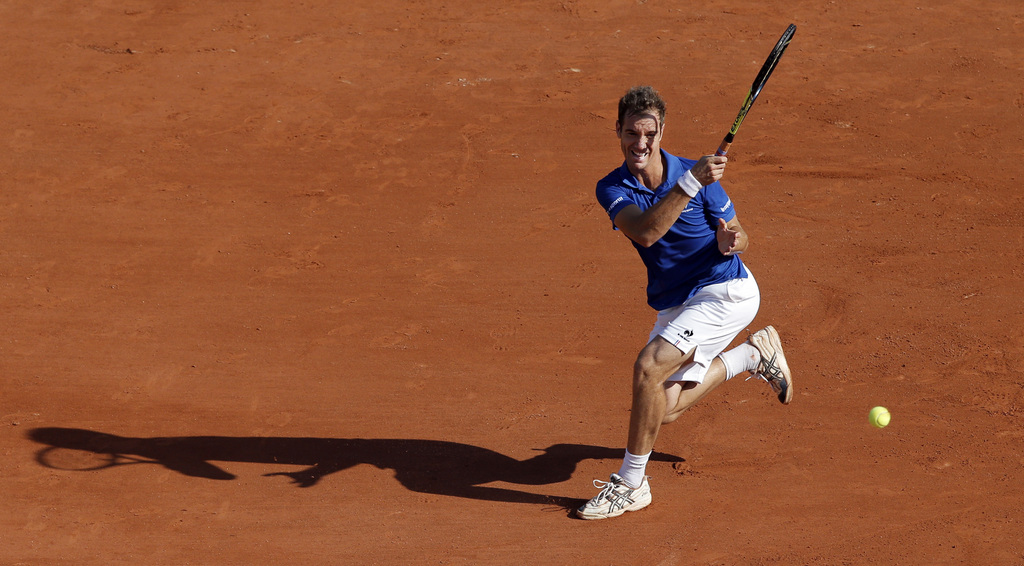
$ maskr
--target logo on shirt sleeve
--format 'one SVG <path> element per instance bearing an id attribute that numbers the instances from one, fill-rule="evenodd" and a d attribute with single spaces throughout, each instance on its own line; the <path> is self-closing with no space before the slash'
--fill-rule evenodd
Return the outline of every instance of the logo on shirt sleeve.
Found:
<path id="1" fill-rule="evenodd" d="M 615 200 L 611 204 L 606 210 L 606 211 L 609 215 L 613 209 L 614 209 L 616 205 L 623 201 L 625 197 L 620 196 L 620 197 Z"/>

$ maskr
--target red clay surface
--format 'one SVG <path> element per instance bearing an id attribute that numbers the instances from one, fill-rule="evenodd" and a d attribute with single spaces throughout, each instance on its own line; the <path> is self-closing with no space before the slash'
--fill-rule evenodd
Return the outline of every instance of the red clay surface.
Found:
<path id="1" fill-rule="evenodd" d="M 107 1 L 8 3 L 0 8 L 2 187 L 0 194 L 0 432 L 0 564 L 758 564 L 1019 564 L 1024 562 L 1022 274 L 1024 7 L 1005 1 L 858 2 L 737 0 L 692 6 L 663 1 L 468 2 Z M 798 390 L 792 406 L 780 407 L 764 384 L 735 378 L 661 433 L 649 472 L 655 500 L 648 509 L 612 521 L 584 522 L 568 516 L 619 463 L 628 421 L 630 367 L 654 319 L 644 301 L 642 264 L 592 197 L 594 182 L 622 162 L 613 131 L 616 100 L 632 84 L 654 84 L 669 101 L 665 149 L 692 158 L 716 148 L 760 63 L 789 22 L 799 25 L 793 43 L 737 137 L 724 182 L 753 241 L 744 259 L 760 279 L 764 305 L 751 330 L 771 322 L 782 332 Z M 868 427 L 867 411 L 877 404 L 893 411 L 884 431 Z"/>

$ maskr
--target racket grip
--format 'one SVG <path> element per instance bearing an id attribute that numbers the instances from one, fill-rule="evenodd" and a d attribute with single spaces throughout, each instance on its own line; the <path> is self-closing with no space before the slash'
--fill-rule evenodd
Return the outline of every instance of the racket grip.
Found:
<path id="1" fill-rule="evenodd" d="M 730 148 L 734 138 L 734 133 L 731 131 L 724 136 L 722 141 L 718 149 L 715 154 L 717 156 L 725 156 Z"/>

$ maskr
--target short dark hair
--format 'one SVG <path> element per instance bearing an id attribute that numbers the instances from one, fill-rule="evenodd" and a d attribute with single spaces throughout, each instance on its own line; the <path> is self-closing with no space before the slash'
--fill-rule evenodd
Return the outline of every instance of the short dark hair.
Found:
<path id="1" fill-rule="evenodd" d="M 664 123 L 666 108 L 665 102 L 653 87 L 649 86 L 636 86 L 629 89 L 624 96 L 620 99 L 618 107 L 618 124 L 622 124 L 626 116 L 642 113 L 651 110 L 656 110 L 659 117 L 659 129 Z"/>

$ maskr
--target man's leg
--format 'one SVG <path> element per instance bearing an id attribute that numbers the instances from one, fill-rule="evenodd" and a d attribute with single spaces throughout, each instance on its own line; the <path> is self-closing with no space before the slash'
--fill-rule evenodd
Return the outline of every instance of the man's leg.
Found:
<path id="1" fill-rule="evenodd" d="M 618 516 L 627 511 L 642 509 L 651 502 L 650 488 L 645 474 L 647 461 L 652 451 L 662 423 L 669 422 L 725 381 L 727 371 L 716 357 L 756 315 L 759 299 L 756 283 L 751 276 L 746 280 L 736 280 L 706 287 L 681 306 L 660 312 L 649 342 L 639 355 L 634 366 L 632 406 L 626 455 L 619 473 L 612 474 L 609 482 L 594 481 L 601 492 L 577 511 L 578 516 L 587 519 L 599 519 Z M 685 381 L 691 374 L 702 384 L 665 386 L 668 380 L 678 371 Z M 688 370 L 683 370 L 696 356 L 699 361 Z"/>
<path id="2" fill-rule="evenodd" d="M 603 489 L 599 494 L 577 510 L 577 515 L 584 519 L 600 519 L 618 516 L 625 512 L 639 510 L 651 503 L 650 487 L 644 474 L 647 460 L 652 450 L 666 410 L 665 381 L 691 359 L 692 353 L 684 354 L 675 346 L 660 337 L 655 337 L 639 354 L 634 366 L 632 407 L 626 456 L 618 474 L 612 474 L 610 482 L 595 481 L 595 486 Z"/>
<path id="3" fill-rule="evenodd" d="M 662 424 L 668 424 L 679 418 L 685 410 L 691 407 L 720 385 L 732 377 L 728 375 L 725 365 L 720 358 L 716 357 L 710 365 L 702 383 L 690 381 L 678 381 L 666 383 L 664 387 L 666 406 Z"/>
<path id="4" fill-rule="evenodd" d="M 787 405 L 792 398 L 792 377 L 784 356 L 780 338 L 773 327 L 769 326 L 754 334 L 748 341 L 720 354 L 712 361 L 702 383 L 689 381 L 675 382 L 667 382 L 664 387 L 666 407 L 662 425 L 675 421 L 683 413 L 724 382 L 743 373 L 750 372 L 763 377 L 778 395 L 781 402 Z"/>
<path id="5" fill-rule="evenodd" d="M 652 450 L 666 411 L 666 397 L 665 384 L 667 379 L 692 357 L 692 352 L 685 354 L 660 336 L 653 339 L 640 353 L 634 365 L 632 403 L 627 449 L 632 455 L 648 455 Z"/>

